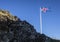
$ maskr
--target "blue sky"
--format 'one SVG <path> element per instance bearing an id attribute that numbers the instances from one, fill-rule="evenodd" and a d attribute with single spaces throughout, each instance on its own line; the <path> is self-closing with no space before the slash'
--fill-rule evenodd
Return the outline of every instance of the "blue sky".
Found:
<path id="1" fill-rule="evenodd" d="M 39 8 L 42 7 L 46 7 L 50 9 L 45 13 L 42 13 L 43 18 L 42 16 L 43 20 L 43 33 L 47 35 L 48 36 L 53 37 L 51 38 L 56 38 L 60 39 L 60 0 L 0 0 L 0 8 L 3 9 L 10 11 L 12 15 L 14 15 L 18 16 L 21 20 L 25 20 L 31 24 L 33 25 L 37 32 L 41 32 L 40 31 L 39 25 L 40 27 L 39 23 L 40 19 L 39 21 L 39 12 L 40 12 Z"/>

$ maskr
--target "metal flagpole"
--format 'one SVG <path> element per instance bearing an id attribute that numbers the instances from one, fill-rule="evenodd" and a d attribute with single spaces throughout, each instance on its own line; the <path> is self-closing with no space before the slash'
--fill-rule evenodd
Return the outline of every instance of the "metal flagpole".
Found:
<path id="1" fill-rule="evenodd" d="M 40 6 L 40 32 L 42 35 L 42 10 Z"/>

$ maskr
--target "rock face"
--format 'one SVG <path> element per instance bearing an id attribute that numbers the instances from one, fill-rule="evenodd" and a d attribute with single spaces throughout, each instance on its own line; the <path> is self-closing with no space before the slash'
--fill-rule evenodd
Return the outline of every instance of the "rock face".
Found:
<path id="1" fill-rule="evenodd" d="M 18 18 L 16 17 L 18 16 L 15 16 L 11 15 L 8 11 L 2 10 L 0 10 L 0 42 L 47 42 L 49 41 L 50 42 L 50 40 L 50 39 L 49 39 L 48 38 L 48 37 L 45 36 L 44 34 L 37 33 L 33 26 L 27 22 L 25 21 L 23 21 Z M 47 39 L 46 41 L 46 38 L 48 39 L 48 41 Z M 51 41 L 51 42 L 53 41 L 51 40 Z"/>
<path id="2" fill-rule="evenodd" d="M 42 37 L 45 35 L 42 36 L 41 34 L 37 33 L 33 26 L 27 22 L 26 21 L 22 21 L 18 18 L 16 16 L 12 16 L 9 12 L 4 10 L 0 10 L 0 42 L 44 42 L 44 39 L 46 39 Z"/>

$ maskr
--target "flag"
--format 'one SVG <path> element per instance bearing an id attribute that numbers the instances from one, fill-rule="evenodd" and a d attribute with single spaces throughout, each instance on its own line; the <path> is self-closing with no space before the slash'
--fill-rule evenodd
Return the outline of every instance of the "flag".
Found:
<path id="1" fill-rule="evenodd" d="M 45 12 L 49 9 L 44 7 L 40 9 L 42 10 L 41 11 L 45 13 Z"/>
<path id="2" fill-rule="evenodd" d="M 42 12 L 44 12 L 44 13 L 49 9 L 44 7 L 41 8 L 40 6 L 40 31 L 42 35 Z"/>

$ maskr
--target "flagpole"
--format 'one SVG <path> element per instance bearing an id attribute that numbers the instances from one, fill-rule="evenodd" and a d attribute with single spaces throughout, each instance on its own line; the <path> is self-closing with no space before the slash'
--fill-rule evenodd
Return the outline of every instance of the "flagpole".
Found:
<path id="1" fill-rule="evenodd" d="M 42 10 L 40 6 L 40 32 L 42 35 Z"/>

